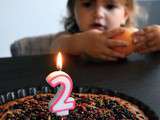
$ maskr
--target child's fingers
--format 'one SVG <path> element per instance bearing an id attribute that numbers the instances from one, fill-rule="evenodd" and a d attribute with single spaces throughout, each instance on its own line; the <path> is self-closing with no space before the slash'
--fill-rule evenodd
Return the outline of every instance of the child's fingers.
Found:
<path id="1" fill-rule="evenodd" d="M 144 30 L 140 30 L 136 32 L 132 35 L 135 36 L 144 35 L 145 34 Z"/>
<path id="2" fill-rule="evenodd" d="M 153 26 L 148 26 L 142 29 L 146 32 L 153 32 L 158 30 L 156 29 L 160 29 L 160 26 L 158 25 L 151 25 Z"/>
<path id="3" fill-rule="evenodd" d="M 101 54 L 97 54 L 93 56 L 93 57 L 98 59 L 110 61 L 114 61 L 119 60 L 117 58 L 106 55 L 102 53 Z"/>
<path id="4" fill-rule="evenodd" d="M 153 32 L 149 33 L 144 36 L 138 36 L 133 39 L 136 39 L 135 45 L 138 46 L 144 45 L 145 47 L 149 47 L 153 45 L 151 44 L 155 44 L 153 43 L 157 41 L 157 35 L 156 37 L 155 33 L 151 33 Z"/>
<path id="5" fill-rule="evenodd" d="M 153 41 L 150 41 L 147 43 L 148 47 L 152 47 L 157 45 L 157 44 L 156 40 L 151 40 Z"/>
<path id="6" fill-rule="evenodd" d="M 147 53 L 157 51 L 159 47 L 158 46 L 156 41 L 154 40 L 155 41 L 151 41 L 147 43 L 141 43 L 136 45 L 135 50 L 136 51 L 140 53 Z"/>
<path id="7" fill-rule="evenodd" d="M 110 39 L 106 41 L 106 45 L 111 48 L 118 47 L 124 47 L 128 46 L 128 43 L 126 41 L 118 40 L 116 40 Z"/>
<path id="8" fill-rule="evenodd" d="M 146 41 L 147 35 L 143 30 L 141 30 L 133 34 L 133 42 L 136 44 L 140 42 L 142 42 Z"/>
<path id="9" fill-rule="evenodd" d="M 154 30 L 150 28 L 146 28 L 147 31 L 141 30 L 138 32 L 137 32 L 133 35 L 134 41 L 134 43 L 137 43 L 142 41 L 151 40 L 156 37 L 155 30 Z"/>
<path id="10" fill-rule="evenodd" d="M 135 46 L 137 47 L 135 47 L 136 51 L 137 51 L 141 53 L 147 53 L 157 51 L 160 49 L 160 26 L 156 25 L 152 25 L 154 26 L 149 26 L 144 28 L 139 32 L 135 33 L 133 37 L 134 37 Z"/>
<path id="11" fill-rule="evenodd" d="M 111 38 L 115 36 L 119 35 L 125 32 L 125 29 L 123 28 L 117 28 L 119 29 L 115 29 L 110 31 L 105 31 L 104 33 L 107 38 Z"/>
<path id="12" fill-rule="evenodd" d="M 134 36 L 134 42 L 135 44 L 147 42 L 154 40 L 156 38 L 155 33 L 147 33 L 149 34 L 141 35 Z"/>
<path id="13" fill-rule="evenodd" d="M 158 25 L 154 25 L 152 26 L 148 26 L 142 29 L 137 32 L 134 33 L 134 36 L 141 36 L 148 35 L 150 33 L 154 33 L 158 31 L 159 29 L 160 31 L 160 26 Z"/>
<path id="14" fill-rule="evenodd" d="M 103 54 L 98 57 L 103 60 L 113 61 L 117 61 L 118 59 L 114 57 L 103 55 L 105 54 Z"/>
<path id="15" fill-rule="evenodd" d="M 103 52 L 101 53 L 107 56 L 110 56 L 116 58 L 124 58 L 125 56 L 125 55 L 115 51 L 109 48 L 105 48 Z"/>
<path id="16" fill-rule="evenodd" d="M 133 41 L 135 44 L 139 44 L 137 43 L 141 42 L 145 41 L 146 36 L 143 31 L 140 31 L 133 34 Z"/>
<path id="17" fill-rule="evenodd" d="M 148 48 L 141 51 L 140 52 L 140 53 L 145 54 L 145 53 L 149 53 L 157 51 L 157 46 L 153 46 L 155 47 Z"/>
<path id="18" fill-rule="evenodd" d="M 109 51 L 108 50 L 107 48 L 106 51 L 104 50 L 101 52 L 97 54 L 94 54 L 93 57 L 96 58 L 103 60 L 115 61 L 118 60 L 117 57 L 115 57 L 111 56 Z"/>
<path id="19" fill-rule="evenodd" d="M 155 40 L 157 36 L 155 32 L 151 32 L 147 34 L 146 35 L 147 39 L 150 41 L 154 40 L 154 38 Z"/>
<path id="20" fill-rule="evenodd" d="M 134 49 L 137 53 L 138 52 L 147 48 L 147 46 L 144 42 L 142 43 L 143 42 L 136 44 Z"/>

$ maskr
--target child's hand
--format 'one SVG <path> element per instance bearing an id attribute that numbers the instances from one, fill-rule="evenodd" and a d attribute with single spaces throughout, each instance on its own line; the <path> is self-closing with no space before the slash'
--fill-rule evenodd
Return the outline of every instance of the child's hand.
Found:
<path id="1" fill-rule="evenodd" d="M 135 50 L 140 53 L 149 53 L 153 52 L 158 51 L 160 50 L 160 27 L 159 25 L 155 25 L 153 26 L 149 26 L 139 31 L 134 34 L 134 40 L 136 41 L 134 41 L 136 45 Z"/>
<path id="2" fill-rule="evenodd" d="M 124 46 L 127 46 L 127 43 L 124 41 L 115 40 L 111 39 L 112 37 L 123 33 L 124 31 L 123 27 L 109 32 L 97 30 L 92 30 L 80 33 L 78 37 L 80 42 L 78 42 L 79 46 L 81 46 L 80 49 L 84 51 L 81 52 L 84 53 L 96 58 L 101 58 L 99 59 L 114 61 L 118 59 L 119 58 L 123 58 L 126 56 L 113 50 L 112 49 L 112 48 Z"/>

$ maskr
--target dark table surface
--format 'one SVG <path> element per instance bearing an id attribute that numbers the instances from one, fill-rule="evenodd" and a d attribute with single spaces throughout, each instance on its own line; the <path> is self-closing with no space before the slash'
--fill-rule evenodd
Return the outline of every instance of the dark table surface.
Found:
<path id="1" fill-rule="evenodd" d="M 142 101 L 154 110 L 160 118 L 160 54 L 156 52 L 156 54 L 144 56 L 145 55 L 139 55 L 135 54 L 131 56 L 129 56 L 127 60 L 123 60 L 118 62 L 104 62 L 96 60 L 94 61 L 88 58 L 84 60 L 77 58 L 79 57 L 68 56 L 64 56 L 64 71 L 68 73 L 71 77 L 76 85 L 81 86 L 85 86 L 105 88 L 115 90 L 136 98 L 141 101 Z M 23 57 L 7 58 L 0 58 L 0 94 L 5 94 L 6 92 L 15 90 L 20 88 L 24 88 L 34 86 L 41 86 L 46 85 L 45 77 L 51 72 L 56 70 L 55 63 L 55 55 L 45 55 L 41 56 Z"/>

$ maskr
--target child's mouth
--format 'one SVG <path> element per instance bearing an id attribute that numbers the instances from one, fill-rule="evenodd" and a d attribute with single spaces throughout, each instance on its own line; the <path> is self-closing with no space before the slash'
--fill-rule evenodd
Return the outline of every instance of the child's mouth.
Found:
<path id="1" fill-rule="evenodd" d="M 94 29 L 102 30 L 102 31 L 107 29 L 107 27 L 106 26 L 101 24 L 102 23 L 94 23 L 90 26 Z"/>

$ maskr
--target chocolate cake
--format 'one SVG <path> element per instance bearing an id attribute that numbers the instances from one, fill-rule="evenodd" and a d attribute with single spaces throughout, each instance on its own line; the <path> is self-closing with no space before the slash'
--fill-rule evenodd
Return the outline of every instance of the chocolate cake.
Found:
<path id="1" fill-rule="evenodd" d="M 87 93 L 72 93 L 72 97 L 76 100 L 76 107 L 74 110 L 70 111 L 69 115 L 65 117 L 65 119 L 70 120 L 151 120 L 152 118 L 145 113 L 139 106 L 118 96 L 116 96 L 108 94 L 101 94 L 89 93 L 85 92 Z M 38 93 L 38 94 L 17 99 L 13 101 L 8 102 L 0 106 L 0 120 L 61 120 L 62 118 L 48 111 L 48 104 L 51 99 L 55 95 L 52 93 Z"/>

